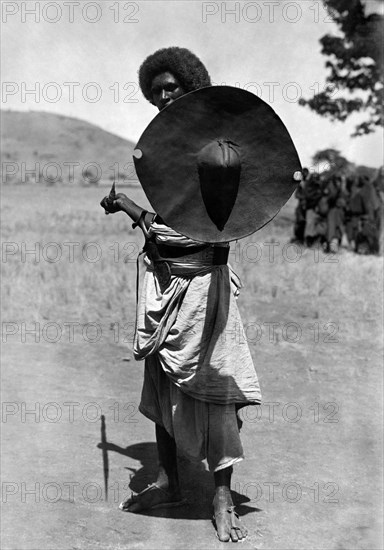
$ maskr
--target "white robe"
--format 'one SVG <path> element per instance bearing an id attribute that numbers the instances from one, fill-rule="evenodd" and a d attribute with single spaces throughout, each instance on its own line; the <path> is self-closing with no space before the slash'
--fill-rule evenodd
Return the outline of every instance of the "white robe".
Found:
<path id="1" fill-rule="evenodd" d="M 176 269 L 178 274 L 172 275 L 169 286 L 162 293 L 150 261 L 146 257 L 147 269 L 138 309 L 134 353 L 136 359 L 144 359 L 156 353 L 160 366 L 171 382 L 187 395 L 197 400 L 220 405 L 233 404 L 259 404 L 261 400 L 260 388 L 238 309 L 236 299 L 242 283 L 228 265 L 212 265 L 209 254 L 214 252 L 208 249 L 190 257 L 184 257 L 170 260 L 170 264 Z M 155 234 L 157 243 L 188 248 L 202 244 L 181 235 L 165 225 L 153 222 L 150 228 L 150 234 Z"/>

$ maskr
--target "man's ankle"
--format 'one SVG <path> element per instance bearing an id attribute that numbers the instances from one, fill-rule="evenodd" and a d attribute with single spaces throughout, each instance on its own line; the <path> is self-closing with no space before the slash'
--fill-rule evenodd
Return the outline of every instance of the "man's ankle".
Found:
<path id="1" fill-rule="evenodd" d="M 178 476 L 172 476 L 168 475 L 163 468 L 160 468 L 156 481 L 156 484 L 163 489 L 167 490 L 171 493 L 175 493 L 180 492 Z"/>
<path id="2" fill-rule="evenodd" d="M 225 491 L 219 491 L 216 489 L 215 495 L 213 499 L 212 505 L 217 511 L 217 509 L 228 508 L 229 506 L 233 506 L 233 503 L 232 496 L 230 491 L 227 487 Z"/>

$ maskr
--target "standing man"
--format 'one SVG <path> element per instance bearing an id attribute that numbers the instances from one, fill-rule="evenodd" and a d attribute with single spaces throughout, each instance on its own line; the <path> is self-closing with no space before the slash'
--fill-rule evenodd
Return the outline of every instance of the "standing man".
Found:
<path id="1" fill-rule="evenodd" d="M 319 237 L 318 226 L 319 216 L 316 210 L 322 195 L 322 192 L 320 180 L 320 175 L 313 173 L 307 182 L 305 195 L 306 199 L 306 215 L 305 230 L 304 234 L 306 246 L 310 247 L 316 242 Z"/>
<path id="2" fill-rule="evenodd" d="M 304 244 L 304 240 L 306 220 L 306 183 L 309 177 L 309 171 L 307 168 L 303 168 L 302 173 L 303 176 L 301 180 L 295 193 L 295 197 L 298 201 L 295 212 L 294 239 L 292 239 L 300 244 Z"/>
<path id="3" fill-rule="evenodd" d="M 243 406 L 260 403 L 260 390 L 247 341 L 230 337 L 235 327 L 243 329 L 236 302 L 241 283 L 227 264 L 229 244 L 210 245 L 195 241 L 178 233 L 164 223 L 158 215 L 147 212 L 121 193 L 113 197 L 105 197 L 101 204 L 109 214 L 123 210 L 147 233 L 146 257 L 147 271 L 138 310 L 134 354 L 137 359 L 145 359 L 144 382 L 139 410 L 155 423 L 156 437 L 159 460 L 159 470 L 155 481 L 140 493 L 127 498 L 121 505 L 122 510 L 135 513 L 158 507 L 169 507 L 184 504 L 180 492 L 177 465 L 177 452 L 192 460 L 199 461 L 206 458 L 215 483 L 215 495 L 213 501 L 213 518 L 219 540 L 236 542 L 245 538 L 247 533 L 234 509 L 230 488 L 233 465 L 244 458 L 239 432 L 238 410 Z M 145 60 L 139 71 L 139 81 L 142 92 L 148 101 L 161 110 L 186 93 L 211 85 L 209 74 L 200 60 L 188 49 L 172 47 L 159 50 Z"/>
<path id="4" fill-rule="evenodd" d="M 333 253 L 337 253 L 339 249 L 345 229 L 344 220 L 344 212 L 346 204 L 345 198 L 342 191 L 342 177 L 334 175 L 327 181 L 323 187 L 323 196 L 321 200 L 325 198 L 327 202 L 327 219 L 325 239 L 326 243 L 326 250 Z"/>

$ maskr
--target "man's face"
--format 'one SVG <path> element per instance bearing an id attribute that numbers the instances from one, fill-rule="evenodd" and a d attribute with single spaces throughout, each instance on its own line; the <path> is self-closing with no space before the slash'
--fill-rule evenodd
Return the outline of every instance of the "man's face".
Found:
<path id="1" fill-rule="evenodd" d="M 160 111 L 179 97 L 186 93 L 177 79 L 170 72 L 165 72 L 158 75 L 153 79 L 151 89 L 153 102 Z"/>

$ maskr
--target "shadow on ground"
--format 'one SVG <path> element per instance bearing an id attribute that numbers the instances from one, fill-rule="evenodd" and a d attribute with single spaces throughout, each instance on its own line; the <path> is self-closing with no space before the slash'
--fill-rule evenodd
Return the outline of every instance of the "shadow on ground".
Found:
<path id="1" fill-rule="evenodd" d="M 182 472 L 181 479 L 181 489 L 183 495 L 189 503 L 178 508 L 165 508 L 143 511 L 140 515 L 178 519 L 212 519 L 212 503 L 214 492 L 213 476 L 205 467 L 203 463 L 192 463 L 179 456 L 179 472 Z M 98 448 L 108 452 L 116 452 L 140 462 L 140 468 L 125 467 L 132 472 L 129 487 L 134 493 L 139 493 L 150 483 L 154 481 L 154 473 L 158 468 L 156 443 L 150 442 L 145 442 L 134 444 L 124 448 L 110 442 L 98 443 Z M 254 512 L 259 512 L 262 510 L 246 505 L 251 499 L 232 490 L 232 495 L 237 513 L 241 516 Z"/>

